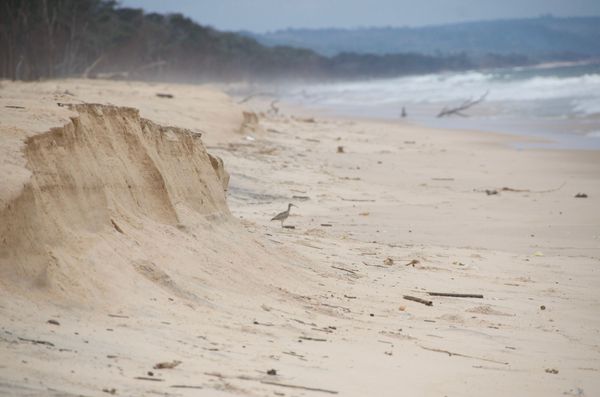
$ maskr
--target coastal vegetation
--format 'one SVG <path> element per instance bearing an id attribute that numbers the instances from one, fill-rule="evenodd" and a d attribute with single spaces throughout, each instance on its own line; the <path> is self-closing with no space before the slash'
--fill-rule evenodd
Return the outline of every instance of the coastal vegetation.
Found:
<path id="1" fill-rule="evenodd" d="M 240 33 L 222 32 L 210 27 L 201 25 L 180 14 L 163 15 L 136 9 L 120 7 L 118 2 L 109 0 L 4 0 L 0 6 L 0 78 L 23 80 L 70 77 L 102 77 L 145 80 L 199 82 L 210 81 L 297 79 L 349 79 L 384 77 L 474 69 L 484 67 L 500 67 L 532 64 L 539 60 L 527 56 L 509 53 L 471 55 L 464 51 L 439 52 L 433 53 L 397 48 L 398 52 L 376 54 L 341 52 L 331 56 L 318 53 L 314 50 L 284 45 L 271 46 L 259 43 L 256 39 Z"/>

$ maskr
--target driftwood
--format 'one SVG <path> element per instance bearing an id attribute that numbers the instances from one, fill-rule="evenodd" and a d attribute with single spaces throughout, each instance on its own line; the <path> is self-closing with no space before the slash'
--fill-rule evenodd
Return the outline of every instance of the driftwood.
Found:
<path id="1" fill-rule="evenodd" d="M 427 300 L 416 297 L 405 295 L 402 297 L 406 300 L 414 301 L 428 306 L 432 306 L 434 302 Z"/>
<path id="2" fill-rule="evenodd" d="M 487 92 L 477 99 L 469 99 L 465 101 L 460 105 L 454 108 L 450 108 L 444 107 L 437 116 L 439 118 L 454 115 L 458 115 L 462 117 L 468 117 L 466 114 L 462 113 L 464 111 L 484 101 L 490 91 L 485 91 Z"/>
<path id="3" fill-rule="evenodd" d="M 173 360 L 175 361 L 167 362 L 161 362 L 156 364 L 153 368 L 156 369 L 172 369 L 176 367 L 180 364 L 181 364 L 181 361 L 177 360 Z"/>
<path id="4" fill-rule="evenodd" d="M 113 219 L 110 219 L 111 223 L 117 232 L 122 233 L 120 234 L 124 234 L 124 232 L 119 226 Z"/>
<path id="5" fill-rule="evenodd" d="M 29 342 L 34 344 L 38 344 L 45 345 L 53 347 L 56 346 L 52 343 L 47 341 L 41 340 L 37 340 L 19 337 L 18 338 L 18 339 L 25 342 Z"/>
<path id="6" fill-rule="evenodd" d="M 342 201 L 357 202 L 374 202 L 377 200 L 369 199 L 358 199 L 348 198 L 340 197 Z"/>
<path id="7" fill-rule="evenodd" d="M 259 378 L 246 376 L 245 375 L 237 376 L 229 376 L 214 372 L 205 372 L 204 374 L 208 376 L 216 377 L 220 379 L 236 379 L 248 381 L 257 381 L 263 384 L 304 390 L 311 391 L 327 393 L 332 394 L 338 394 L 338 392 L 336 391 L 325 389 L 309 387 L 299 385 L 287 384 L 277 382 L 273 381 L 265 380 Z M 292 356 L 297 354 L 292 352 Z M 285 352 L 283 353 L 290 354 Z"/>
<path id="8" fill-rule="evenodd" d="M 481 294 L 472 294 L 454 293 L 450 293 L 432 292 L 428 292 L 428 295 L 433 296 L 449 297 L 466 298 L 479 298 L 481 299 L 485 297 Z"/>
<path id="9" fill-rule="evenodd" d="M 321 338 L 317 338 L 302 336 L 300 336 L 299 339 L 311 341 L 324 342 L 328 341 L 326 340 L 328 339 Z"/>
<path id="10" fill-rule="evenodd" d="M 384 268 L 388 268 L 387 266 L 379 265 L 377 265 L 369 264 L 363 261 L 362 263 L 367 266 L 374 267 Z"/>
<path id="11" fill-rule="evenodd" d="M 202 389 L 205 387 L 201 386 L 191 385 L 175 384 L 177 385 L 172 385 L 169 387 L 174 388 L 191 389 Z"/>
<path id="12" fill-rule="evenodd" d="M 109 317 L 120 318 L 130 318 L 129 316 L 116 314 L 108 314 Z"/>
<path id="13" fill-rule="evenodd" d="M 478 189 L 474 189 L 474 191 L 479 192 L 484 192 L 488 195 L 496 195 L 500 192 L 505 192 L 528 193 L 549 193 L 557 191 L 563 188 L 567 184 L 564 181 L 561 185 L 555 188 L 544 190 L 519 189 L 508 187 L 503 187 L 499 189 L 483 189 L 485 190 Z"/>
<path id="14" fill-rule="evenodd" d="M 280 101 L 277 99 L 275 100 L 273 100 L 270 104 L 270 111 L 273 115 L 277 115 L 279 112 L 279 108 L 275 105 Z"/>
<path id="15" fill-rule="evenodd" d="M 287 384 L 277 382 L 262 380 L 261 379 L 260 383 L 270 385 L 283 387 L 297 389 L 305 390 L 310 391 L 326 393 L 331 394 L 338 394 L 338 392 L 337 391 L 319 388 L 308 387 L 304 386 L 297 385 Z"/>
<path id="16" fill-rule="evenodd" d="M 428 347 L 421 345 L 418 344 L 418 346 L 425 350 L 441 353 L 447 354 L 451 357 L 454 356 L 475 359 L 490 362 L 503 365 L 507 365 L 510 363 L 491 359 L 480 357 L 468 355 L 460 353 L 453 352 L 441 349 L 433 348 Z"/>
<path id="17" fill-rule="evenodd" d="M 164 379 L 157 378 L 145 377 L 140 376 L 138 377 L 134 377 L 134 379 L 147 381 L 160 382 L 164 381 Z"/>
<path id="18" fill-rule="evenodd" d="M 352 274 L 356 274 L 356 271 L 354 270 L 346 269 L 341 267 L 333 266 L 334 265 L 330 266 L 335 269 L 341 270 Z"/>

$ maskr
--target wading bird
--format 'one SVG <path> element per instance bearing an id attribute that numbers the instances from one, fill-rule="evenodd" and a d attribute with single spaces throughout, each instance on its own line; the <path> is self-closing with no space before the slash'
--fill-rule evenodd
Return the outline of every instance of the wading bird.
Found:
<path id="1" fill-rule="evenodd" d="M 291 207 L 293 206 L 298 208 L 297 206 L 291 203 L 288 204 L 288 209 L 278 214 L 271 219 L 271 221 L 278 220 L 282 221 L 281 222 L 281 226 L 283 229 L 283 223 L 289 216 Z"/>

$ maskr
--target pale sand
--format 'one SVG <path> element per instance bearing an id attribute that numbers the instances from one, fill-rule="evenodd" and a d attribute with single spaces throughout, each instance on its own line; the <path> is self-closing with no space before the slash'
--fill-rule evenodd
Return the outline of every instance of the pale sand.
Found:
<path id="1" fill-rule="evenodd" d="M 600 394 L 600 153 L 596 151 L 520 151 L 509 148 L 507 136 L 426 129 L 406 124 L 327 119 L 310 120 L 286 115 L 260 117 L 260 126 L 250 125 L 241 133 L 242 108 L 215 90 L 190 86 L 74 80 L 27 84 L 2 82 L 0 92 L 0 200 L 0 395 L 104 395 L 114 387 L 117 395 L 217 396 L 244 395 L 317 396 L 336 392 L 344 396 L 564 396 L 594 396 Z M 86 101 L 138 107 L 141 116 L 159 123 L 193 130 L 164 129 L 139 119 L 135 112 L 109 108 L 86 107 L 79 119 L 87 133 L 71 134 L 61 128 L 40 138 L 40 133 L 65 124 L 77 114 L 55 104 Z M 202 132 L 210 153 L 221 157 L 231 177 L 226 205 L 220 185 L 225 177 L 221 169 L 217 175 L 194 132 Z M 290 202 L 297 204 L 286 223 L 297 228 L 283 229 L 268 220 Z M 485 299 L 428 297 L 425 291 L 481 293 Z M 433 307 L 402 299 L 403 294 L 433 300 Z M 175 369 L 152 369 L 157 362 L 181 360 Z M 505 187 L 526 191 L 503 191 L 489 196 L 482 190 Z M 155 92 L 171 92 L 173 99 L 156 98 Z M 22 143 L 28 135 L 39 145 Z M 587 199 L 573 198 L 577 192 L 587 193 Z M 302 386 L 313 390 L 284 387 L 276 384 Z M 51 346 L 23 339 L 51 342 Z"/>

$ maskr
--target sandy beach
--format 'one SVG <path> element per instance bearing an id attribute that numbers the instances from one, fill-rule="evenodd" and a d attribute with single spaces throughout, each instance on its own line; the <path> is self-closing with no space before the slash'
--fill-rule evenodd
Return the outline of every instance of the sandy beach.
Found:
<path id="1" fill-rule="evenodd" d="M 0 81 L 0 394 L 8 396 L 144 396 L 399 396 L 597 396 L 600 389 L 600 150 L 516 150 L 511 144 L 526 138 L 499 134 L 424 128 L 410 123 L 338 118 L 282 106 L 277 114 L 269 110 L 269 102 L 251 101 L 241 104 L 215 87 L 88 80 L 60 80 L 28 83 Z M 283 227 L 271 218 L 290 204 L 295 204 Z M 430 292 L 479 295 L 484 297 L 431 296 Z M 405 296 L 432 302 L 429 306 Z"/>

